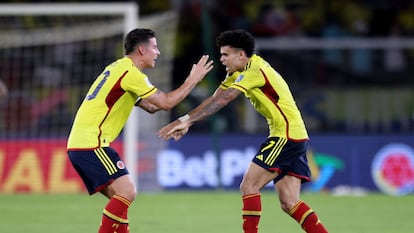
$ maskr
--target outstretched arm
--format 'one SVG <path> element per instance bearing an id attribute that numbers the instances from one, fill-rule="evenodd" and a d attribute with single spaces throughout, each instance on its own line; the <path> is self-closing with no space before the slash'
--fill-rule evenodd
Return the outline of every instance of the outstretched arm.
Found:
<path id="1" fill-rule="evenodd" d="M 209 57 L 208 55 L 203 55 L 200 59 L 197 64 L 194 64 L 191 70 L 189 75 L 181 86 L 171 92 L 165 93 L 159 90 L 157 92 L 145 99 L 147 102 L 155 106 L 159 109 L 167 111 L 174 107 L 184 99 L 193 89 L 206 75 L 206 74 L 212 70 L 213 66 L 213 60 L 208 61 Z"/>
<path id="2" fill-rule="evenodd" d="M 146 100 L 142 99 L 138 99 L 140 100 L 136 101 L 135 106 L 137 106 L 149 113 L 152 114 L 162 109 L 160 109 L 160 108 L 153 104 L 152 104 Z"/>
<path id="3" fill-rule="evenodd" d="M 214 94 L 205 100 L 197 107 L 191 111 L 187 114 L 181 117 L 175 121 L 165 126 L 158 131 L 158 136 L 163 139 L 166 140 L 173 138 L 177 141 L 188 132 L 190 126 L 194 124 L 195 122 L 200 121 L 215 113 L 221 109 L 236 98 L 241 93 L 239 90 L 232 88 L 225 90 L 218 88 Z"/>

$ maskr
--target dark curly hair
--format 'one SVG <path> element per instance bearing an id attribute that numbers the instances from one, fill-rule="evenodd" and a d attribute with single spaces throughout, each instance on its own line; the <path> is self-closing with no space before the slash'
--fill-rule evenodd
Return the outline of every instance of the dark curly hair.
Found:
<path id="1" fill-rule="evenodd" d="M 127 55 L 133 52 L 136 46 L 142 43 L 146 43 L 150 39 L 155 37 L 156 36 L 154 31 L 150 29 L 146 29 L 138 28 L 131 31 L 126 35 L 124 44 L 125 54 Z"/>
<path id="2" fill-rule="evenodd" d="M 248 32 L 244 30 L 240 29 L 235 29 L 237 30 L 230 30 L 222 32 L 217 38 L 216 40 L 216 44 L 219 48 L 223 46 L 229 46 L 235 48 L 241 49 L 245 52 L 247 57 L 251 57 L 253 55 L 255 47 L 255 40 L 253 36 Z"/>

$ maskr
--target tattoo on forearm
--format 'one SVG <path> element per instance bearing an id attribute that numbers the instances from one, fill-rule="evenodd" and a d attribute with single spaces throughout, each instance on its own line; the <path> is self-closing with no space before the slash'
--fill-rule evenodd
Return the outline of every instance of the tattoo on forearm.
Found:
<path id="1" fill-rule="evenodd" d="M 212 102 L 204 108 L 200 113 L 200 120 L 204 119 L 211 115 L 212 115 L 218 111 L 224 106 L 221 105 L 216 102 Z"/>
<path id="2" fill-rule="evenodd" d="M 238 90 L 231 88 L 222 93 L 220 96 L 214 97 L 215 98 L 203 108 L 192 115 L 191 116 L 194 120 L 195 121 L 200 121 L 217 112 L 224 107 L 230 102 L 234 100 L 240 93 Z"/>
<path id="3" fill-rule="evenodd" d="M 140 101 L 139 106 L 146 111 L 150 113 L 154 113 L 160 110 L 158 107 L 152 104 L 145 100 L 141 100 L 143 101 Z"/>

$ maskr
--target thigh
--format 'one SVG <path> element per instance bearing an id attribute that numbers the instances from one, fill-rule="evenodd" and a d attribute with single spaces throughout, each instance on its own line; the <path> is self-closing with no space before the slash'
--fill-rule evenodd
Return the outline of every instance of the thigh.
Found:
<path id="1" fill-rule="evenodd" d="M 135 199 L 136 193 L 136 188 L 134 183 L 131 178 L 131 176 L 127 174 L 117 178 L 110 184 L 101 191 L 102 194 L 109 198 L 116 194 L 121 196 L 129 200 L 129 201 L 133 201 Z"/>
<path id="2" fill-rule="evenodd" d="M 286 205 L 290 207 L 292 206 L 299 200 L 301 187 L 301 179 L 297 177 L 289 175 L 285 175 L 284 177 L 280 179 L 277 183 L 273 184 L 279 196 L 279 199 L 282 205 L 282 208 L 285 204 Z"/>
<path id="3" fill-rule="evenodd" d="M 274 185 L 275 189 L 278 194 L 279 199 L 281 207 L 284 212 L 289 213 L 292 209 L 298 202 L 300 199 L 301 179 L 294 176 L 289 175 L 285 175 Z"/>
<path id="4" fill-rule="evenodd" d="M 251 162 L 246 171 L 243 177 L 243 179 L 240 186 L 240 189 L 243 195 L 251 194 L 260 192 L 261 189 L 278 175 L 278 172 L 274 171 L 271 171 L 267 170 L 260 166 L 252 162 Z"/>

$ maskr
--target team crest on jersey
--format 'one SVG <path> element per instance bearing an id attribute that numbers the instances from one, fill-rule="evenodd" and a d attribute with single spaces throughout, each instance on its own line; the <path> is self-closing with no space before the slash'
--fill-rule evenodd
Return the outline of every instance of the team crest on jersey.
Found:
<path id="1" fill-rule="evenodd" d="M 125 165 L 120 159 L 119 162 L 118 160 L 116 164 L 119 169 L 125 169 Z"/>
<path id="2" fill-rule="evenodd" d="M 242 75 L 239 75 L 235 81 L 236 82 L 240 82 L 244 77 L 244 75 L 240 74 Z"/>

